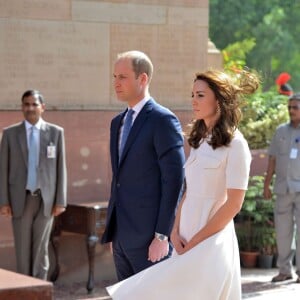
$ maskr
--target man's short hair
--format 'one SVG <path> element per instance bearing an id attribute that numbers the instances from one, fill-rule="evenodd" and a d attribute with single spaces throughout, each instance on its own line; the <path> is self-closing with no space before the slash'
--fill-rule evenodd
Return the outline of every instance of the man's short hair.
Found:
<path id="1" fill-rule="evenodd" d="M 43 95 L 37 90 L 32 89 L 30 90 L 25 91 L 23 95 L 22 96 L 21 100 L 23 103 L 24 98 L 26 98 L 30 96 L 34 96 L 37 95 L 41 104 L 44 104 L 45 103 Z"/>
<path id="2" fill-rule="evenodd" d="M 130 59 L 132 62 L 133 70 L 136 76 L 136 79 L 141 73 L 146 73 L 148 77 L 148 84 L 149 84 L 152 78 L 153 70 L 153 65 L 149 57 L 144 53 L 140 51 L 134 50 L 130 51 L 124 52 L 123 53 L 119 53 L 117 57 L 117 60 L 124 59 Z"/>

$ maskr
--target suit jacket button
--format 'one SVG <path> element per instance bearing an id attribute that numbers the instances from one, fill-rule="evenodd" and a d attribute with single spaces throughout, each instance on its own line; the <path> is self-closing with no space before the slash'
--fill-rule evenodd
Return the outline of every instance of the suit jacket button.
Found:
<path id="1" fill-rule="evenodd" d="M 118 189 L 121 185 L 120 183 L 117 183 L 117 184 Z"/>

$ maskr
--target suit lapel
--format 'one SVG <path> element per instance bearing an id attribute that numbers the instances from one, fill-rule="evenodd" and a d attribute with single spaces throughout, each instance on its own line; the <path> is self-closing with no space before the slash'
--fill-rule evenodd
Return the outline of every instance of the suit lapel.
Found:
<path id="1" fill-rule="evenodd" d="M 48 128 L 48 126 L 46 122 L 42 122 L 40 132 L 40 145 L 39 158 L 39 162 L 44 159 L 46 158 L 47 154 L 47 146 L 49 145 L 50 139 L 50 132 Z"/>
<path id="2" fill-rule="evenodd" d="M 120 166 L 122 162 L 127 153 L 144 123 L 147 119 L 149 115 L 149 113 L 153 108 L 155 102 L 151 99 L 144 105 L 144 106 L 140 112 L 135 120 L 133 125 L 131 129 L 125 145 L 124 148 L 120 162 Z"/>
<path id="3" fill-rule="evenodd" d="M 119 161 L 119 136 L 120 128 L 122 124 L 122 121 L 125 115 L 127 110 L 125 110 L 125 111 L 118 115 L 112 124 L 111 131 L 111 150 L 112 162 L 112 166 L 114 173 L 118 169 Z"/>
<path id="4" fill-rule="evenodd" d="M 27 167 L 28 159 L 28 153 L 27 138 L 25 122 L 22 122 L 22 124 L 20 124 L 18 132 L 18 140 L 20 144 L 21 150 L 25 164 Z"/>

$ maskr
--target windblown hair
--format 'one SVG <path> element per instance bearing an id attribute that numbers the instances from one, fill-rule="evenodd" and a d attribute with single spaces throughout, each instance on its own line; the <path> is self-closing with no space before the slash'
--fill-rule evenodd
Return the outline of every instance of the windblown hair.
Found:
<path id="1" fill-rule="evenodd" d="M 259 79 L 256 74 L 243 70 L 234 78 L 223 72 L 216 70 L 209 70 L 202 73 L 196 73 L 194 81 L 200 80 L 205 81 L 213 92 L 219 105 L 220 112 L 220 116 L 217 121 L 212 130 L 210 139 L 208 142 L 212 147 L 214 149 L 224 146 L 228 146 L 232 140 L 242 115 L 240 107 L 244 95 L 249 95 L 255 92 L 259 86 Z M 189 125 L 192 129 L 188 135 L 188 142 L 191 147 L 198 148 L 200 144 L 200 141 L 208 136 L 208 129 L 205 124 L 204 120 L 195 120 Z"/>
<path id="2" fill-rule="evenodd" d="M 118 60 L 123 59 L 130 59 L 132 63 L 133 70 L 137 78 L 140 74 L 145 73 L 147 74 L 148 78 L 148 85 L 150 82 L 152 77 L 153 71 L 153 65 L 149 57 L 144 53 L 140 51 L 135 50 L 131 51 L 125 52 L 118 54 L 117 58 Z"/>

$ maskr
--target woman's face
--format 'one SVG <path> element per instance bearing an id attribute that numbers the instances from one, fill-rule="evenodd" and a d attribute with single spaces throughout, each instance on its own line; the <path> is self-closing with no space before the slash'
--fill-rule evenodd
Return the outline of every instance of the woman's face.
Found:
<path id="1" fill-rule="evenodd" d="M 218 103 L 215 96 L 213 92 L 206 82 L 202 80 L 196 80 L 194 83 L 192 93 L 192 105 L 195 117 L 198 120 L 204 120 L 205 124 L 209 128 L 213 127 L 215 123 L 219 116 L 218 109 Z"/>

